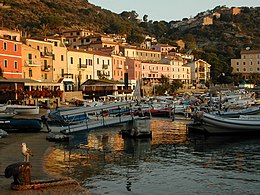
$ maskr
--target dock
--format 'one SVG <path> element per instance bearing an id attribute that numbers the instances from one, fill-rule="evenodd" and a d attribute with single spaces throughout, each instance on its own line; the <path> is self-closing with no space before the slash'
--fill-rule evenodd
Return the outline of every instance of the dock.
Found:
<path id="1" fill-rule="evenodd" d="M 86 115 L 88 119 L 87 120 L 83 120 L 75 124 L 75 123 L 68 124 L 63 126 L 55 127 L 49 127 L 50 131 L 55 132 L 60 132 L 66 135 L 74 133 L 81 131 L 85 131 L 90 130 L 106 127 L 108 127 L 129 122 L 129 121 L 149 119 L 149 117 L 145 117 L 135 116 L 133 115 L 132 106 L 133 102 L 113 102 L 115 103 L 111 103 L 100 106 L 90 107 L 82 107 L 74 109 L 68 110 L 63 110 L 59 111 L 59 113 L 64 119 L 68 118 L 72 116 L 82 115 Z M 105 113 L 107 112 L 104 112 L 112 109 L 118 109 L 118 112 L 115 114 L 103 114 Z M 125 107 L 129 108 L 129 113 L 121 112 Z"/>

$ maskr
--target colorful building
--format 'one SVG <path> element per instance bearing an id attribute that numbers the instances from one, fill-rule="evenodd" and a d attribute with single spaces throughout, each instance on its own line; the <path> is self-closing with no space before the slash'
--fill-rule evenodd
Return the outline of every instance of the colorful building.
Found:
<path id="1" fill-rule="evenodd" d="M 10 78 L 22 78 L 22 48 L 21 50 L 22 43 L 14 40 L 9 39 L 9 37 L 4 36 L 4 38 L 0 38 L 0 69 L 1 67 L 3 73 L 3 77 Z"/>

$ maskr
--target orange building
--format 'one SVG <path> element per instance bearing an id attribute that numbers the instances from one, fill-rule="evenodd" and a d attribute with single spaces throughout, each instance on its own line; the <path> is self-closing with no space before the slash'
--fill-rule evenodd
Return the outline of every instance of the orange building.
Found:
<path id="1" fill-rule="evenodd" d="M 22 78 L 22 68 L 21 47 L 22 43 L 13 40 L 0 38 L 0 66 L 2 70 L 3 74 L 3 77 L 10 78 Z"/>

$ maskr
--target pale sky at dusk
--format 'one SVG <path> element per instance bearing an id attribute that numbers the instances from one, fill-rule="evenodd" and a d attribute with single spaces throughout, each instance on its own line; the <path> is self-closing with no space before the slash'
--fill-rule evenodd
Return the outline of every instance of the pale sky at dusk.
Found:
<path id="1" fill-rule="evenodd" d="M 148 20 L 158 21 L 163 20 L 168 22 L 172 20 L 180 20 L 183 18 L 187 18 L 197 15 L 197 13 L 212 9 L 219 5 L 225 5 L 228 7 L 239 7 L 243 6 L 250 7 L 260 7 L 260 0 L 183 0 L 179 1 L 173 0 L 89 0 L 89 2 L 95 5 L 119 14 L 123 11 L 130 11 L 135 10 L 139 16 L 138 18 L 142 19 L 144 14 L 148 15 Z"/>

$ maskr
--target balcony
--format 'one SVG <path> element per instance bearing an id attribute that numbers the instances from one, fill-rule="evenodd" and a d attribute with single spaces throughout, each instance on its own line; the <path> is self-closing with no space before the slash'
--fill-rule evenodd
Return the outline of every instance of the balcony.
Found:
<path id="1" fill-rule="evenodd" d="M 45 72 L 49 72 L 51 69 L 50 65 L 43 67 L 40 69 Z"/>
<path id="2" fill-rule="evenodd" d="M 104 64 L 102 65 L 102 69 L 108 69 L 108 65 Z"/>
<path id="3" fill-rule="evenodd" d="M 78 68 L 83 69 L 88 67 L 88 65 L 86 64 L 78 64 L 78 66 L 77 64 Z"/>
<path id="4" fill-rule="evenodd" d="M 40 52 L 41 56 L 44 57 L 52 57 L 53 54 L 51 52 L 45 51 L 47 52 Z"/>
<path id="5" fill-rule="evenodd" d="M 41 66 L 40 62 L 36 60 L 30 60 L 32 59 L 28 60 L 25 60 L 25 61 L 24 65 L 27 66 L 34 67 Z"/>
<path id="6" fill-rule="evenodd" d="M 122 65 L 118 64 L 116 66 L 117 69 L 122 69 Z"/>

